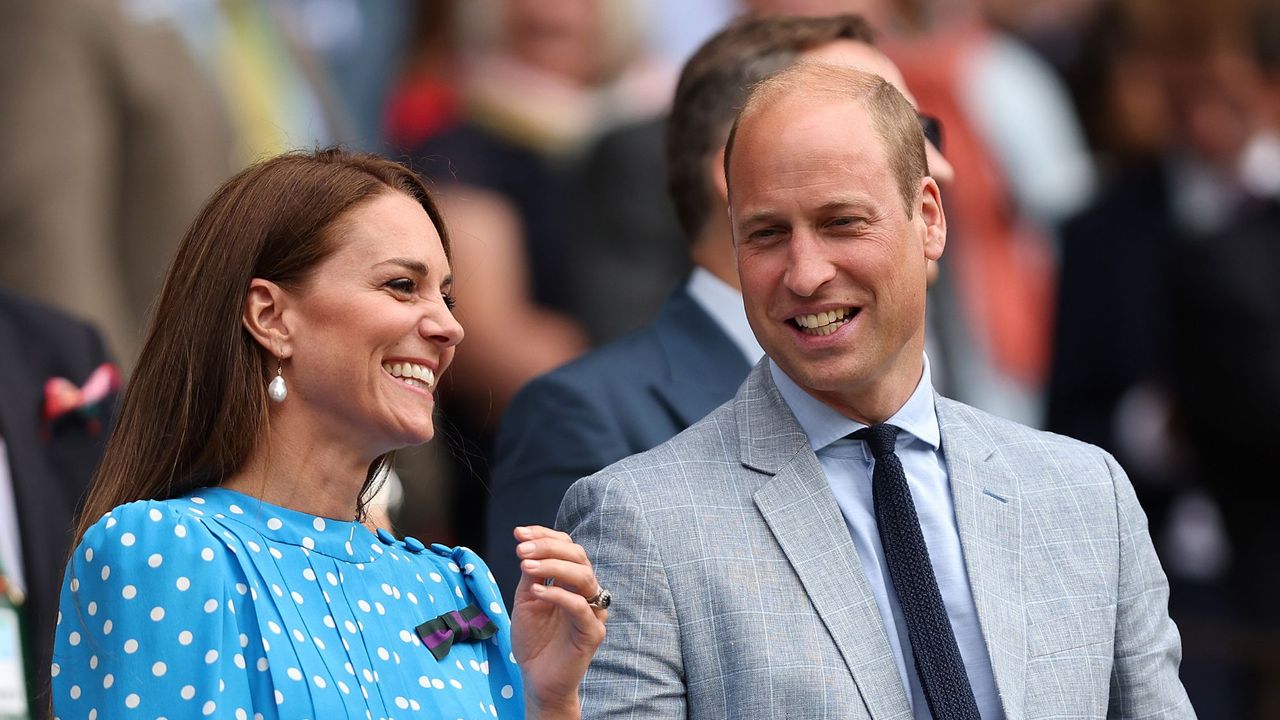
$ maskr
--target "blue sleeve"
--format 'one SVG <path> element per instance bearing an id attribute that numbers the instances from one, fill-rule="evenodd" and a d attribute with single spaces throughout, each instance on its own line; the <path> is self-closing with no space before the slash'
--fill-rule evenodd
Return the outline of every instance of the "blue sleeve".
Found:
<path id="1" fill-rule="evenodd" d="M 253 716 L 253 701 L 245 656 L 248 637 L 240 632 L 236 614 L 245 600 L 234 587 L 235 559 L 230 549 L 202 523 L 195 509 L 180 510 L 175 504 L 142 501 L 118 507 L 89 529 L 70 559 L 62 587 L 52 669 L 52 700 L 55 714 L 63 718 L 108 718 L 124 716 L 182 718 Z M 272 704 L 267 717 L 276 715 Z"/>

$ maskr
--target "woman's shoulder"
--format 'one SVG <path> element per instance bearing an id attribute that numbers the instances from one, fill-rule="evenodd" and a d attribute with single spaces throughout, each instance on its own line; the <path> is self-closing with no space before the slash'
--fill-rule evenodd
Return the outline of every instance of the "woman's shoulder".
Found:
<path id="1" fill-rule="evenodd" d="M 140 500 L 117 506 L 106 513 L 86 530 L 82 543 L 102 544 L 107 541 L 113 541 L 126 548 L 133 547 L 141 543 L 173 544 L 174 539 L 185 539 L 192 536 L 210 535 L 212 531 L 204 523 L 205 512 L 200 508 L 200 498 L 185 497 L 165 500 Z"/>
<path id="2" fill-rule="evenodd" d="M 133 574 L 139 570 L 196 566 L 202 571 L 189 573 L 189 578 L 203 577 L 211 581 L 219 574 L 203 571 L 213 570 L 228 558 L 229 550 L 205 521 L 205 513 L 191 497 L 166 500 L 141 500 L 118 506 L 104 515 L 86 531 L 73 556 L 73 568 L 85 570 L 94 565 L 95 574 L 107 575 L 113 571 Z"/>

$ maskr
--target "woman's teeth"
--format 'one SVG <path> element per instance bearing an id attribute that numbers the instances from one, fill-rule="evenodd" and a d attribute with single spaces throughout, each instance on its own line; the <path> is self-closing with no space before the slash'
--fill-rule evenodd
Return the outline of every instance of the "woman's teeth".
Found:
<path id="1" fill-rule="evenodd" d="M 435 373 L 431 368 L 413 363 L 384 363 L 383 367 L 389 374 L 400 379 L 405 383 L 412 386 L 430 390 L 435 385 Z"/>
<path id="2" fill-rule="evenodd" d="M 795 316 L 792 320 L 804 333 L 817 336 L 823 336 L 831 334 L 849 321 L 855 313 L 855 308 L 842 308 L 834 310 L 813 314 Z"/>

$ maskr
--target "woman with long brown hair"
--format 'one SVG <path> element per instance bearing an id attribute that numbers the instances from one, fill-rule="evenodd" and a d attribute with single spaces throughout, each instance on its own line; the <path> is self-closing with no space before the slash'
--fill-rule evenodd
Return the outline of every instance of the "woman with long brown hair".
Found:
<path id="1" fill-rule="evenodd" d="M 522 717 L 577 717 L 577 686 L 603 634 L 609 594 L 599 587 L 585 555 L 565 534 L 539 527 L 516 528 L 524 570 L 510 621 L 486 566 L 472 551 L 371 533 L 361 524 L 363 505 L 392 450 L 432 439 L 435 388 L 464 333 L 452 314 L 449 240 L 440 215 L 421 181 L 402 166 L 376 157 L 330 150 L 273 158 L 243 171 L 218 190 L 194 222 L 169 272 L 118 422 L 83 512 L 64 582 L 54 655 L 52 702 L 60 717 L 342 717 Z"/>

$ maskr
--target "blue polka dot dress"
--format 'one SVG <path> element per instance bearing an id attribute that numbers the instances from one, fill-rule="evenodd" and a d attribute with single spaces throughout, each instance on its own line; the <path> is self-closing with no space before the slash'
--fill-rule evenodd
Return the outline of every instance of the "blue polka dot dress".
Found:
<path id="1" fill-rule="evenodd" d="M 523 718 L 520 676 L 511 649 L 510 622 L 491 574 L 480 558 L 466 548 L 428 547 L 409 537 L 400 542 L 381 530 L 376 536 L 358 523 L 328 520 L 271 505 L 227 489 L 207 488 L 177 500 L 135 502 L 116 508 L 88 530 L 73 556 L 64 579 L 52 669 L 53 713 L 60 718 L 286 718 Z M 499 630 L 490 640 L 457 642 L 439 662 L 414 632 L 420 623 L 473 603 L 484 610 Z"/>

